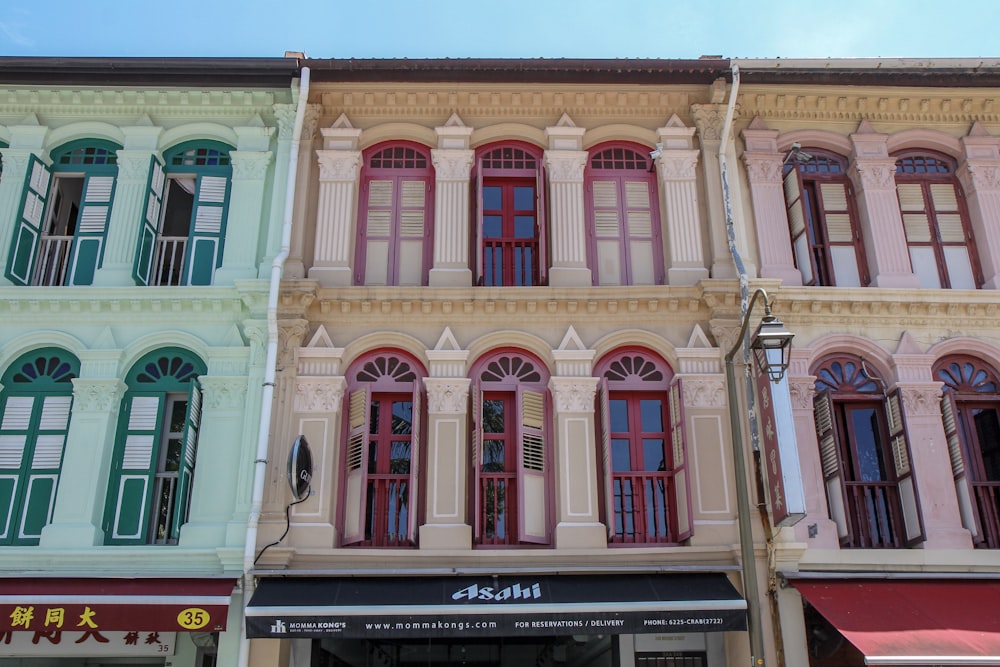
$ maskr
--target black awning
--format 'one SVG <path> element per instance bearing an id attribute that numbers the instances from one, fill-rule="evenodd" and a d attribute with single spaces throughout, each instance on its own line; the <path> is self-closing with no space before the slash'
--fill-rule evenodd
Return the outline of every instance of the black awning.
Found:
<path id="1" fill-rule="evenodd" d="M 688 574 L 543 575 L 462 577 L 356 578 L 289 577 L 261 579 L 245 612 L 248 638 L 311 637 L 439 637 L 580 635 L 744 630 L 746 604 L 723 573 L 692 573 Z"/>

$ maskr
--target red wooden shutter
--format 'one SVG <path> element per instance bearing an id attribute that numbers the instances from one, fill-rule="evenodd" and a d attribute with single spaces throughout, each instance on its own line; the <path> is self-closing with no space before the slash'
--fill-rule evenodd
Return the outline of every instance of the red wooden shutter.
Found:
<path id="1" fill-rule="evenodd" d="M 472 386 L 472 400 L 473 420 L 471 438 L 471 446 L 470 459 L 473 472 L 471 476 L 474 487 L 470 496 L 473 500 L 471 509 L 472 515 L 470 519 L 473 526 L 474 540 L 478 543 L 481 539 L 482 527 L 481 523 L 482 501 L 481 488 L 482 484 L 481 473 L 482 449 L 484 439 L 483 434 L 483 393 L 478 383 L 474 382 Z"/>
<path id="2" fill-rule="evenodd" d="M 968 465 L 957 417 L 958 411 L 953 394 L 949 391 L 944 391 L 940 403 L 946 439 L 963 526 L 970 531 L 974 542 L 979 543 L 983 539 L 978 520 L 974 500 L 967 475 Z"/>
<path id="3" fill-rule="evenodd" d="M 917 490 L 911 467 L 911 453 L 906 430 L 904 411 L 899 388 L 888 392 L 886 399 L 886 408 L 889 426 L 890 444 L 898 486 L 907 546 L 911 546 L 924 540 L 925 536 Z"/>
<path id="4" fill-rule="evenodd" d="M 599 410 L 597 426 L 601 444 L 605 517 L 609 539 L 614 537 L 616 528 L 614 502 L 614 492 L 610 428 L 610 399 L 607 377 L 602 377 L 598 383 L 597 400 Z"/>
<path id="5" fill-rule="evenodd" d="M 683 390 L 681 377 L 674 377 L 671 383 L 669 392 L 670 434 L 670 446 L 672 451 L 674 478 L 674 497 L 667 502 L 672 501 L 676 509 L 677 541 L 681 542 L 691 537 L 693 530 L 693 515 L 691 499 L 690 477 L 688 473 L 687 458 L 685 413 L 683 403 Z"/>
<path id="6" fill-rule="evenodd" d="M 408 485 L 408 537 L 415 545 L 417 542 L 418 514 L 420 493 L 421 427 L 421 389 L 419 381 L 415 381 L 413 390 L 411 424 L 410 471 Z"/>
<path id="7" fill-rule="evenodd" d="M 819 445 L 822 469 L 830 517 L 836 524 L 841 543 L 849 539 L 851 534 L 850 516 L 846 509 L 846 492 L 843 462 L 839 449 L 840 436 L 833 417 L 834 411 L 831 391 L 824 391 L 814 396 L 814 418 Z"/>

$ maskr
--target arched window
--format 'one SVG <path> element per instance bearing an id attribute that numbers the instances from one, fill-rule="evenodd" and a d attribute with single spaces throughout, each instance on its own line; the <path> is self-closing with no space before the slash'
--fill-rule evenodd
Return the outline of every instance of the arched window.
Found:
<path id="1" fill-rule="evenodd" d="M 794 258 L 805 285 L 856 287 L 869 284 L 869 278 L 852 187 L 847 176 L 846 159 L 833 153 L 811 148 L 806 152 L 792 152 L 793 159 L 784 166 L 784 190 Z"/>
<path id="2" fill-rule="evenodd" d="M 133 274 L 136 283 L 142 285 L 212 285 L 215 270 L 222 262 L 232 170 L 229 146 L 214 141 L 195 141 L 177 145 L 165 152 L 163 166 L 153 155 L 148 182 L 143 223 L 137 246 Z"/>
<path id="3" fill-rule="evenodd" d="M 473 469 L 474 487 L 472 495 L 475 545 L 551 544 L 551 507 L 549 489 L 551 449 L 548 443 L 548 403 L 545 391 L 549 377 L 547 369 L 535 358 L 517 351 L 499 351 L 484 357 L 473 368 L 473 429 L 471 461 Z"/>
<path id="4" fill-rule="evenodd" d="M 663 284 L 665 273 L 656 177 L 646 148 L 629 144 L 601 145 L 591 151 L 588 159 L 585 180 L 587 196 L 588 234 L 588 252 L 594 285 L 636 285 Z"/>
<path id="5" fill-rule="evenodd" d="M 52 163 L 49 167 L 35 155 L 30 158 L 27 179 L 20 204 L 13 242 L 5 274 L 14 284 L 51 286 L 64 285 L 90 285 L 102 260 L 117 174 L 117 151 L 121 147 L 108 141 L 94 139 L 71 142 L 51 151 Z"/>
<path id="6" fill-rule="evenodd" d="M 401 351 L 387 350 L 369 355 L 353 363 L 348 371 L 347 442 L 344 452 L 343 544 L 379 547 L 416 546 L 418 507 L 418 467 L 420 456 L 421 381 L 425 373 L 416 360 Z"/>
<path id="7" fill-rule="evenodd" d="M 544 189 L 540 150 L 526 144 L 513 142 L 497 146 L 489 146 L 478 151 L 476 170 L 478 220 L 474 255 L 477 259 L 477 283 L 486 286 L 528 286 L 545 284 L 547 279 L 543 193 Z"/>
<path id="8" fill-rule="evenodd" d="M 79 361 L 69 353 L 55 348 L 45 348 L 22 355 L 6 371 L 0 379 L 3 390 L 0 396 L 0 514 L 0 545 L 38 545 L 42 528 L 50 522 L 61 469 L 62 458 L 70 420 L 72 400 L 72 379 L 79 375 Z"/>
<path id="9" fill-rule="evenodd" d="M 642 349 L 618 350 L 607 357 L 595 367 L 601 380 L 598 387 L 599 429 L 602 451 L 606 523 L 612 544 L 678 544 L 691 536 L 692 520 L 681 379 L 673 376 L 670 368 L 660 357 Z"/>
<path id="10" fill-rule="evenodd" d="M 355 264 L 355 285 L 426 285 L 431 259 L 433 219 L 433 168 L 428 149 L 416 144 L 398 143 L 376 147 L 365 152 L 361 179 L 358 236 Z"/>
<path id="11" fill-rule="evenodd" d="M 842 546 L 864 548 L 896 548 L 912 545 L 924 539 L 918 499 L 910 465 L 911 456 L 906 434 L 903 407 L 898 390 L 886 391 L 883 381 L 859 358 L 842 354 L 822 361 L 816 370 L 814 413 L 823 472 L 831 518 L 836 522 Z"/>
<path id="12" fill-rule="evenodd" d="M 168 348 L 152 352 L 137 362 L 126 376 L 127 391 L 122 402 L 104 516 L 105 543 L 110 545 L 127 544 L 177 544 L 182 526 L 187 520 L 196 461 L 202 409 L 202 391 L 197 378 L 207 372 L 204 363 L 194 355 L 178 348 Z"/>
<path id="13" fill-rule="evenodd" d="M 994 369 L 976 358 L 964 355 L 954 355 L 939 360 L 934 367 L 935 378 L 943 382 L 942 413 L 959 503 L 965 527 L 970 531 L 977 547 L 1000 548 L 1000 377 Z"/>
<path id="14" fill-rule="evenodd" d="M 973 234 L 952 160 L 942 155 L 911 152 L 896 156 L 896 187 L 912 266 L 919 279 L 921 287 L 935 288 L 976 289 L 984 283 Z"/>

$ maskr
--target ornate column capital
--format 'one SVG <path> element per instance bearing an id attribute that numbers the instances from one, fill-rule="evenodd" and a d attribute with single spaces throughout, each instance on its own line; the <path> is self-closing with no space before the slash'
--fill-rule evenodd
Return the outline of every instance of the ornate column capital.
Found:
<path id="1" fill-rule="evenodd" d="M 318 161 L 321 181 L 348 182 L 356 182 L 359 176 L 361 161 L 361 151 L 334 150 L 316 150 Z"/>
<path id="2" fill-rule="evenodd" d="M 895 190 L 895 173 L 896 167 L 894 158 L 867 158 L 857 157 L 854 161 L 852 170 L 855 174 L 860 188 L 866 190 Z"/>
<path id="3" fill-rule="evenodd" d="M 117 180 L 119 184 L 129 181 L 144 182 L 149 178 L 151 160 L 154 150 L 139 150 L 121 149 L 116 151 L 118 171 Z"/>
<path id="4" fill-rule="evenodd" d="M 694 181 L 696 177 L 696 170 L 699 154 L 699 150 L 678 150 L 663 150 L 657 161 L 659 176 L 662 181 Z"/>
<path id="5" fill-rule="evenodd" d="M 198 378 L 203 390 L 203 401 L 206 409 L 221 410 L 239 410 L 245 408 L 247 396 L 247 379 L 240 377 L 223 377 L 203 376 Z"/>
<path id="6" fill-rule="evenodd" d="M 970 159 L 960 165 L 959 175 L 965 188 L 968 192 L 974 191 L 983 192 L 992 192 L 1000 190 L 1000 162 L 993 160 L 986 160 Z"/>
<path id="7" fill-rule="evenodd" d="M 724 377 L 720 375 L 709 376 L 683 375 L 683 399 L 685 408 L 719 408 L 726 405 L 727 395 Z"/>
<path id="8" fill-rule="evenodd" d="M 474 151 L 466 149 L 442 149 L 436 148 L 431 150 L 431 156 L 435 171 L 435 178 L 439 181 L 469 181 L 474 158 Z"/>
<path id="9" fill-rule="evenodd" d="M 459 378 L 424 378 L 424 385 L 428 396 L 427 408 L 429 413 L 442 414 L 466 414 L 468 410 L 468 401 L 470 380 Z"/>
<path id="10" fill-rule="evenodd" d="M 337 377 L 297 377 L 295 385 L 294 411 L 304 413 L 336 413 L 340 411 L 346 388 L 346 378 L 339 376 Z"/>
<path id="11" fill-rule="evenodd" d="M 694 104 L 691 108 L 694 119 L 695 126 L 702 141 L 721 141 L 721 135 L 724 122 L 726 109 L 725 105 L 719 104 Z"/>
<path id="12" fill-rule="evenodd" d="M 126 389 L 126 385 L 117 378 L 97 379 L 74 378 L 72 382 L 73 386 L 73 412 L 82 412 L 107 413 L 116 410 Z"/>
<path id="13" fill-rule="evenodd" d="M 588 155 L 586 151 L 558 150 L 545 150 L 544 157 L 550 182 L 583 182 L 585 165 Z"/>
<path id="14" fill-rule="evenodd" d="M 782 184 L 782 156 L 777 153 L 758 154 L 744 153 L 744 161 L 746 166 L 749 182 L 757 184 Z"/>
<path id="15" fill-rule="evenodd" d="M 268 151 L 253 151 L 237 150 L 230 153 L 233 170 L 233 180 L 264 180 L 267 170 L 274 156 Z"/>
<path id="16" fill-rule="evenodd" d="M 552 392 L 555 399 L 555 408 L 557 413 L 570 412 L 580 412 L 593 413 L 594 403 L 599 378 L 566 377 L 551 377 L 549 383 L 549 388 Z"/>
<path id="17" fill-rule="evenodd" d="M 296 113 L 296 105 L 289 103 L 272 104 L 272 109 L 277 122 L 279 140 L 287 141 L 292 139 L 293 130 Z"/>
<path id="18" fill-rule="evenodd" d="M 302 339 L 308 331 L 308 320 L 279 320 L 278 325 L 278 365 L 287 368 L 294 368 L 296 363 L 296 355 L 302 343 Z"/>

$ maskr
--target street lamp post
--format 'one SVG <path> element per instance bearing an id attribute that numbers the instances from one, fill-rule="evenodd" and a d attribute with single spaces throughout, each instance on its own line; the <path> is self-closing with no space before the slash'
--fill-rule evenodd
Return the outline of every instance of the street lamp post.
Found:
<path id="1" fill-rule="evenodd" d="M 747 480 L 745 453 L 742 443 L 741 425 L 733 366 L 733 358 L 738 351 L 745 349 L 747 329 L 754 306 L 759 298 L 763 299 L 765 314 L 750 341 L 750 348 L 753 352 L 760 372 L 767 373 L 772 382 L 779 383 L 788 367 L 791 342 L 794 335 L 786 329 L 779 319 L 772 315 L 766 292 L 762 289 L 755 289 L 742 321 L 741 329 L 734 345 L 725 358 L 728 397 L 737 499 L 738 523 L 741 554 L 743 585 L 748 607 L 748 629 L 750 640 L 752 667 L 764 666 L 764 653 L 759 590 L 756 572 L 752 530 L 750 519 L 750 492 Z"/>

